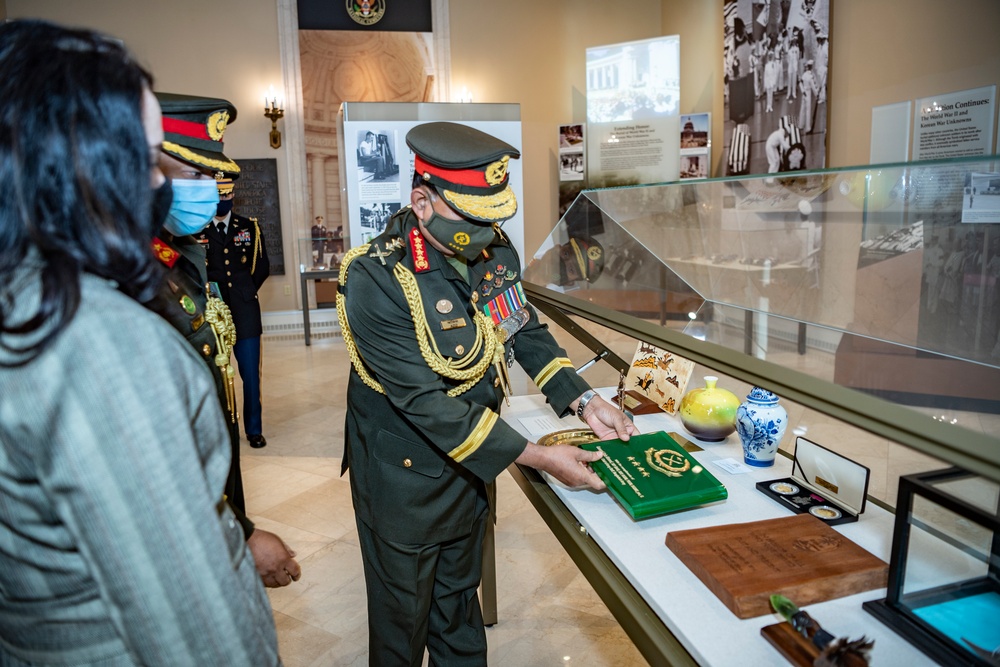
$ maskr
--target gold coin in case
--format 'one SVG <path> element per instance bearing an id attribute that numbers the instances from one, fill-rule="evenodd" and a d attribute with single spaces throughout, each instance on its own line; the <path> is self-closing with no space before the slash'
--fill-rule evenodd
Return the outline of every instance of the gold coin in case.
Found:
<path id="1" fill-rule="evenodd" d="M 772 492 L 782 495 L 793 495 L 799 493 L 800 490 L 798 486 L 787 482 L 775 482 L 770 485 L 769 488 Z"/>
<path id="2" fill-rule="evenodd" d="M 827 505 L 810 507 L 809 512 L 816 517 L 826 520 L 834 520 L 839 518 L 843 515 L 840 510 Z"/>

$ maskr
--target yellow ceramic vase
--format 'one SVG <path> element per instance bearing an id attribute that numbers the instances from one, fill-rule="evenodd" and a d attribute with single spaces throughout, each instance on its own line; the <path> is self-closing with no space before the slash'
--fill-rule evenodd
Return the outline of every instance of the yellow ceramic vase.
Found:
<path id="1" fill-rule="evenodd" d="M 719 378 L 712 376 L 704 376 L 706 387 L 693 389 L 683 397 L 678 413 L 686 430 L 698 439 L 705 441 L 721 441 L 736 430 L 736 413 L 741 401 L 730 391 L 715 386 Z"/>

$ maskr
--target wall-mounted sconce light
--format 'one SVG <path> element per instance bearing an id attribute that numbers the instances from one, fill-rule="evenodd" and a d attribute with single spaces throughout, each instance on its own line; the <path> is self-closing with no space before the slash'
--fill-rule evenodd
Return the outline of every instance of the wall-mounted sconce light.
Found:
<path id="1" fill-rule="evenodd" d="M 278 97 L 275 93 L 273 85 L 271 86 L 267 95 L 265 95 L 265 104 L 264 115 L 271 120 L 272 126 L 269 136 L 270 146 L 275 149 L 281 147 L 281 134 L 277 127 L 277 120 L 282 118 L 284 114 L 283 105 L 283 99 Z"/>

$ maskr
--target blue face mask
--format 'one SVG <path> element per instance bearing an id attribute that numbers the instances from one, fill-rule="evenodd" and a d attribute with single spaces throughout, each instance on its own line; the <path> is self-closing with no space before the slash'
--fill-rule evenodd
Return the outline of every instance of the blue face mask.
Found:
<path id="1" fill-rule="evenodd" d="M 172 235 L 181 236 L 196 234 L 206 227 L 216 213 L 219 197 L 216 182 L 211 179 L 173 179 L 171 184 L 173 192 L 172 203 L 163 225 Z"/>

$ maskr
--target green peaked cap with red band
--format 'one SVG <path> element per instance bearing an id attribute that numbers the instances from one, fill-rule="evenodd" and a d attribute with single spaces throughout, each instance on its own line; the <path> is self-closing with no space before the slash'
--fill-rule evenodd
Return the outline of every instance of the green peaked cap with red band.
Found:
<path id="1" fill-rule="evenodd" d="M 509 184 L 508 164 L 510 159 L 520 157 L 519 151 L 505 142 L 477 129 L 462 124 L 446 122 L 433 122 L 416 126 L 409 131 L 405 142 L 415 154 L 414 171 L 426 182 L 434 186 L 452 209 L 471 221 L 490 224 L 501 222 L 513 216 L 517 210 L 516 198 Z"/>
<path id="2" fill-rule="evenodd" d="M 235 120 L 237 113 L 235 106 L 223 99 L 159 92 L 154 92 L 162 111 L 164 135 L 163 151 L 182 161 L 226 174 L 229 178 L 238 178 L 240 170 L 238 165 L 223 153 L 223 136 L 227 126 Z"/>

